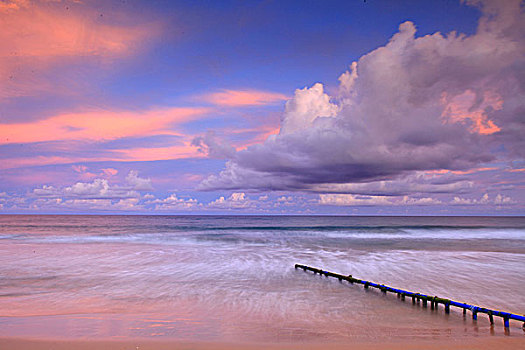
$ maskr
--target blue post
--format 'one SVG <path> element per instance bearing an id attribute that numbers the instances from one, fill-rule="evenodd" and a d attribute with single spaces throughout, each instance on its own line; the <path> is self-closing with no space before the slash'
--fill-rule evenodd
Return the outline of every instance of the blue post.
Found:
<path id="1" fill-rule="evenodd" d="M 493 321 L 493 316 L 503 317 L 506 330 L 507 333 L 508 331 L 510 319 L 525 322 L 525 315 L 514 314 L 497 310 L 493 310 L 448 299 L 433 297 L 420 293 L 416 293 L 364 280 L 353 278 L 352 275 L 344 276 L 336 273 L 325 271 L 304 265 L 296 264 L 294 268 L 300 268 L 306 271 L 311 271 L 315 274 L 325 275 L 327 277 L 333 277 L 347 280 L 351 283 L 363 284 L 365 289 L 367 289 L 371 286 L 379 289 L 384 293 L 390 292 L 397 293 L 400 298 L 405 300 L 405 296 L 411 297 L 413 304 L 422 302 L 422 307 L 427 307 L 427 302 L 430 301 L 433 308 L 437 309 L 440 302 L 443 303 L 445 308 L 445 313 L 449 314 L 451 305 L 463 309 L 463 315 L 465 315 L 468 308 L 472 313 L 472 319 L 476 321 L 478 312 L 489 314 L 488 315 L 492 325 Z M 523 329 L 525 332 L 525 323 L 523 323 Z"/>

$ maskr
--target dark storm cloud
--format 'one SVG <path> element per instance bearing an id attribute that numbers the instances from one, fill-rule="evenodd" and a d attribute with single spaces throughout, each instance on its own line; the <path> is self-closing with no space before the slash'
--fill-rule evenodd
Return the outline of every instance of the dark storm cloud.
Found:
<path id="1" fill-rule="evenodd" d="M 525 16 L 520 1 L 468 1 L 470 5 L 479 6 L 483 12 L 476 33 L 470 36 L 452 32 L 446 35 L 439 33 L 416 38 L 416 26 L 411 22 L 404 22 L 387 44 L 363 56 L 341 75 L 339 90 L 330 97 L 324 90 L 323 85 L 318 83 L 309 88 L 299 89 L 287 104 L 282 117 L 280 133 L 269 137 L 265 142 L 234 154 L 221 173 L 207 178 L 200 185 L 200 189 L 312 190 L 325 192 L 378 193 L 411 192 L 408 182 L 402 191 L 378 187 L 367 191 L 365 184 L 386 181 L 410 182 L 422 192 L 451 192 L 469 187 L 459 179 L 438 190 L 437 184 L 421 186 L 415 173 L 443 169 L 458 170 L 471 169 L 489 161 L 511 159 L 525 155 L 525 28 Z M 354 188 L 361 183 L 362 190 Z"/>

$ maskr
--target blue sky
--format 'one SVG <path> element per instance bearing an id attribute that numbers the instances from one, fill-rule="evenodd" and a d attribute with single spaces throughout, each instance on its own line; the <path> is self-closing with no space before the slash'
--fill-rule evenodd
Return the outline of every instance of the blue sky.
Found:
<path id="1" fill-rule="evenodd" d="M 524 207 L 524 100 L 525 34 L 523 4 L 519 1 L 191 1 L 56 1 L 0 0 L 0 113 L 0 213 L 285 214 L 522 215 Z"/>

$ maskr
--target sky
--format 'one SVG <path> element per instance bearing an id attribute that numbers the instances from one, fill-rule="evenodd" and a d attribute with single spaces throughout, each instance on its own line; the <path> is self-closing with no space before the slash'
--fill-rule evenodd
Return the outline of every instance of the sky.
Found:
<path id="1" fill-rule="evenodd" d="M 236 214 L 347 215 L 525 215 L 525 5 L 521 0 L 415 1 L 368 0 L 286 1 L 120 1 L 0 0 L 0 213 L 41 214 Z"/>

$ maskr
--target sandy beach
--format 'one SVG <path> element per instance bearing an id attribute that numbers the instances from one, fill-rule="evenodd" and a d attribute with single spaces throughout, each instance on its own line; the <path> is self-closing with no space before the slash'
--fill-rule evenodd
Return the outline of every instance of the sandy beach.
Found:
<path id="1" fill-rule="evenodd" d="M 95 349 L 102 350 L 166 350 L 170 349 L 187 350 L 209 350 L 213 349 L 222 350 L 259 350 L 266 349 L 277 350 L 281 349 L 294 350 L 341 349 L 370 350 L 389 349 L 393 350 L 446 349 L 460 349 L 464 350 L 473 349 L 496 349 L 500 350 L 511 349 L 519 349 L 525 347 L 525 339 L 494 337 L 479 337 L 479 338 L 460 341 L 435 340 L 408 342 L 399 342 L 393 339 L 391 342 L 323 343 L 238 343 L 204 342 L 161 341 L 139 339 L 135 340 L 52 340 L 5 338 L 0 338 L 0 349 L 5 350 L 67 350 L 71 349 L 80 350 L 91 350 Z"/>
<path id="2" fill-rule="evenodd" d="M 521 322 L 512 320 L 507 334 L 499 317 L 492 328 L 486 314 L 473 321 L 472 314 L 453 307 L 448 315 L 441 306 L 435 309 L 375 290 L 295 269 L 293 263 L 300 263 L 405 289 L 466 302 L 494 309 L 523 314 L 524 239 L 522 219 L 492 220 L 488 218 L 389 218 L 309 218 L 227 217 L 227 224 L 214 217 L 57 217 L 6 218 L 4 238 L 0 243 L 0 349 L 268 349 L 483 349 L 517 349 L 525 340 Z"/>

